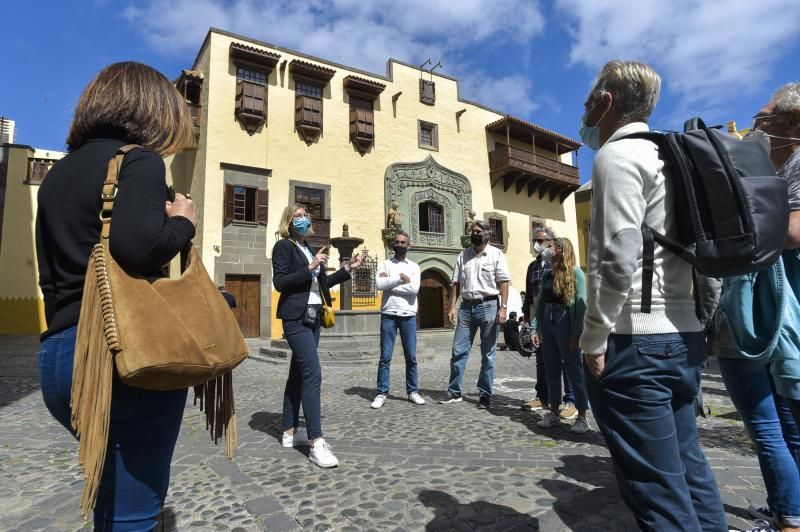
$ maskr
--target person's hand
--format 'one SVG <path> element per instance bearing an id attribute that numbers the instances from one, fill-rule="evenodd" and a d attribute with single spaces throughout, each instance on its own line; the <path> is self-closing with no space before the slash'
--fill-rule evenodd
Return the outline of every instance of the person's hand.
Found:
<path id="1" fill-rule="evenodd" d="M 377 276 L 382 277 L 388 277 L 388 274 L 386 272 L 382 272 Z"/>
<path id="2" fill-rule="evenodd" d="M 538 333 L 535 333 L 532 337 L 532 343 L 534 348 L 538 349 L 541 344 L 541 339 Z"/>
<path id="3" fill-rule="evenodd" d="M 402 279 L 402 284 L 409 284 L 411 281 L 410 277 L 403 273 L 401 273 L 399 274 L 401 281 Z"/>
<path id="4" fill-rule="evenodd" d="M 451 308 L 448 313 L 448 317 L 450 325 L 455 325 L 456 323 L 456 312 L 455 308 Z"/>
<path id="5" fill-rule="evenodd" d="M 504 324 L 507 320 L 507 309 L 501 307 L 498 312 L 496 320 L 498 324 Z"/>
<path id="6" fill-rule="evenodd" d="M 571 351 L 574 351 L 578 350 L 579 346 L 579 342 L 578 338 L 571 338 L 570 341 L 569 347 Z"/>
<path id="7" fill-rule="evenodd" d="M 350 270 L 360 267 L 363 262 L 364 258 L 364 252 L 352 256 L 348 263 Z"/>
<path id="8" fill-rule="evenodd" d="M 328 249 L 327 245 L 318 251 L 308 266 L 309 270 L 313 270 L 319 266 L 325 267 L 329 258 L 327 254 Z"/>
<path id="9" fill-rule="evenodd" d="M 174 201 L 167 201 L 165 208 L 166 213 L 169 218 L 180 216 L 187 218 L 196 227 L 198 220 L 197 210 L 196 207 L 191 199 L 185 195 L 180 193 L 176 193 Z"/>
<path id="10" fill-rule="evenodd" d="M 600 353 L 598 354 L 584 354 L 584 363 L 589 374 L 595 379 L 599 378 L 603 371 L 605 366 L 605 353 Z"/>

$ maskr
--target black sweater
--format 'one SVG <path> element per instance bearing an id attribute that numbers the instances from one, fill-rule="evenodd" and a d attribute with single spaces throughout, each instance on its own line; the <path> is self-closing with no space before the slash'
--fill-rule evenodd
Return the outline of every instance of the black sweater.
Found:
<path id="1" fill-rule="evenodd" d="M 115 139 L 93 139 L 56 163 L 43 182 L 38 194 L 38 210 L 36 224 L 36 241 L 39 281 L 44 297 L 47 329 L 41 339 L 78 323 L 86 269 L 91 249 L 100 239 L 101 223 L 99 219 L 101 204 L 100 196 L 109 161 L 125 143 Z M 164 205 L 168 198 L 163 160 L 150 149 L 135 149 L 125 157 L 118 180 L 118 188 L 113 211 L 109 244 L 113 257 L 127 271 L 144 275 L 162 275 L 162 266 L 167 263 L 194 237 L 195 229 L 192 223 L 184 217 L 167 218 Z"/>

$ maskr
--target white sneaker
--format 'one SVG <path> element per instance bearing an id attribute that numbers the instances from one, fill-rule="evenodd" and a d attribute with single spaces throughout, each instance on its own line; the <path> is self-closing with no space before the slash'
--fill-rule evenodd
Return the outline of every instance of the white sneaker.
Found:
<path id="1" fill-rule="evenodd" d="M 283 433 L 282 438 L 282 446 L 285 448 L 289 448 L 303 446 L 309 446 L 309 441 L 305 427 L 297 427 L 293 434 Z"/>
<path id="2" fill-rule="evenodd" d="M 414 403 L 416 405 L 424 405 L 425 401 L 418 392 L 415 391 L 410 394 L 409 394 L 408 398 L 410 402 Z"/>
<path id="3" fill-rule="evenodd" d="M 460 396 L 455 396 L 448 393 L 446 397 L 438 402 L 441 404 L 450 404 L 457 403 L 462 401 L 462 397 Z"/>
<path id="4" fill-rule="evenodd" d="M 310 461 L 323 468 L 329 468 L 338 466 L 339 462 L 335 455 L 332 453 L 332 449 L 330 444 L 326 442 L 323 438 L 318 438 L 310 450 L 309 457 Z"/>
<path id="5" fill-rule="evenodd" d="M 560 426 L 561 422 L 559 415 L 549 410 L 544 416 L 537 424 L 538 427 L 543 428 L 549 428 L 556 427 Z"/>
<path id="6" fill-rule="evenodd" d="M 380 408 L 385 404 L 387 398 L 385 394 L 380 394 L 375 397 L 375 398 L 371 404 L 371 408 L 375 409 L 379 409 Z"/>
<path id="7" fill-rule="evenodd" d="M 582 434 L 587 432 L 591 430 L 591 426 L 586 417 L 578 415 L 574 423 L 569 430 L 572 433 Z"/>

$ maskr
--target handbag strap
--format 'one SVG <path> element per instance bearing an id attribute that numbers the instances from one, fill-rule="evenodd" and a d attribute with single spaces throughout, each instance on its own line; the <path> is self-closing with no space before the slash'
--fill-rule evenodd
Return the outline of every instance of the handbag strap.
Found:
<path id="1" fill-rule="evenodd" d="M 118 149 L 115 157 L 109 160 L 106 178 L 103 184 L 101 195 L 102 206 L 99 216 L 102 224 L 101 233 L 101 239 L 108 239 L 110 234 L 110 228 L 111 218 L 113 211 L 113 206 L 118 187 L 118 178 L 122 163 L 125 155 L 135 148 L 142 146 L 134 144 L 129 144 Z"/>

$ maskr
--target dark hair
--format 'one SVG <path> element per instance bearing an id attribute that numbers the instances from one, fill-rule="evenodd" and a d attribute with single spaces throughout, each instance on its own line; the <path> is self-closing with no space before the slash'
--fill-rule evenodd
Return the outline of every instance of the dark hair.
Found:
<path id="1" fill-rule="evenodd" d="M 74 151 L 92 138 L 114 138 L 130 144 L 139 144 L 152 149 L 163 157 L 194 145 L 194 132 L 189 110 L 181 95 L 165 76 L 153 68 L 138 62 L 113 63 L 98 73 L 79 98 L 66 142 L 70 151 Z"/>

